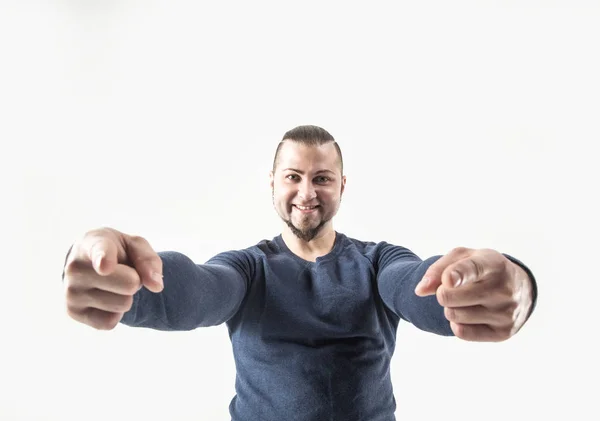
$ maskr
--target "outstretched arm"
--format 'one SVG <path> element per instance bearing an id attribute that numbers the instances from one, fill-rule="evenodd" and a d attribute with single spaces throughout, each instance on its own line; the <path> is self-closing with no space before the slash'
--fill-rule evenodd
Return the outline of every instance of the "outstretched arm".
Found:
<path id="1" fill-rule="evenodd" d="M 186 256 L 177 252 L 158 252 L 163 264 L 164 290 L 156 295 L 143 287 L 135 295 L 131 310 L 124 314 L 121 324 L 136 327 L 145 327 L 160 330 L 190 330 L 200 327 L 214 326 L 225 322 L 233 316 L 240 306 L 249 285 L 248 264 L 233 265 L 220 261 L 216 263 L 196 264 Z"/>
<path id="2" fill-rule="evenodd" d="M 110 330 L 121 322 L 126 325 L 166 330 L 190 330 L 197 327 L 217 325 L 226 321 L 234 315 L 243 300 L 254 271 L 254 261 L 243 251 L 230 251 L 219 254 L 203 265 L 197 265 L 184 255 L 176 252 L 156 253 L 144 237 L 129 235 L 108 227 L 89 231 L 68 250 L 63 271 L 67 313 L 74 319 L 97 329 Z"/>
<path id="3" fill-rule="evenodd" d="M 444 310 L 435 297 L 418 297 L 414 292 L 417 285 L 423 277 L 426 270 L 442 256 L 434 256 L 424 261 L 409 250 L 398 246 L 386 245 L 379 254 L 377 280 L 379 293 L 386 306 L 398 316 L 422 330 L 441 335 L 449 336 L 453 335 L 448 321 L 444 316 Z"/>
<path id="4" fill-rule="evenodd" d="M 378 285 L 381 297 L 388 307 L 399 316 L 423 330 L 443 335 L 455 335 L 463 339 L 477 341 L 501 341 L 509 338 L 519 330 L 531 314 L 537 299 L 537 286 L 532 273 L 523 263 L 512 257 L 488 249 L 478 250 L 458 248 L 443 256 L 434 256 L 424 261 L 405 248 L 387 245 L 380 254 L 378 262 Z M 457 285 L 452 273 L 457 271 L 462 282 Z"/>

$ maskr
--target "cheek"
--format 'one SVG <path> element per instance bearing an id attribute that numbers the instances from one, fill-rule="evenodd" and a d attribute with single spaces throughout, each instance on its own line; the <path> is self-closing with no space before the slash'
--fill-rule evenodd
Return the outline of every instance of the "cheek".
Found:
<path id="1" fill-rule="evenodd" d="M 288 205 L 291 201 L 293 197 L 293 196 L 290 192 L 283 189 L 279 189 L 281 190 L 276 190 L 277 192 L 274 196 L 274 201 L 277 203 L 284 205 Z"/>
<path id="2" fill-rule="evenodd" d="M 329 203 L 333 203 L 339 201 L 340 196 L 338 191 L 333 189 L 329 189 L 327 190 L 322 192 L 321 196 L 323 200 L 328 202 Z"/>

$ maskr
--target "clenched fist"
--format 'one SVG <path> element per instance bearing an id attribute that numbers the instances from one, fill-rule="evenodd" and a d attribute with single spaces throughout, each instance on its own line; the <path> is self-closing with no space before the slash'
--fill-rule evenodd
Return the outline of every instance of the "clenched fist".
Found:
<path id="1" fill-rule="evenodd" d="M 444 307 L 444 313 L 455 335 L 462 339 L 474 341 L 502 341 L 511 337 L 522 327 L 532 309 L 534 294 L 532 281 L 523 269 L 495 250 L 485 249 L 456 248 L 430 266 L 415 291 L 418 296 L 436 295 L 439 304 Z"/>
<path id="2" fill-rule="evenodd" d="M 153 292 L 161 292 L 163 288 L 161 259 L 144 238 L 125 234 L 110 228 L 103 228 L 87 232 L 83 238 L 74 244 L 67 258 L 64 271 L 64 277 L 67 313 L 72 318 L 97 329 L 108 330 L 113 329 L 132 306 L 134 294 L 143 287 Z"/>

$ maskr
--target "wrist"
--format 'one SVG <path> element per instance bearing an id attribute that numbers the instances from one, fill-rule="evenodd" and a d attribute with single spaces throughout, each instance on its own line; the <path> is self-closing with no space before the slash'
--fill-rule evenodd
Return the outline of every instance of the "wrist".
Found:
<path id="1" fill-rule="evenodd" d="M 532 311 L 535 297 L 533 285 L 533 282 L 528 273 L 519 265 L 511 261 L 514 269 L 514 278 L 517 282 L 519 305 L 520 309 L 519 313 L 523 323 L 528 319 Z"/>

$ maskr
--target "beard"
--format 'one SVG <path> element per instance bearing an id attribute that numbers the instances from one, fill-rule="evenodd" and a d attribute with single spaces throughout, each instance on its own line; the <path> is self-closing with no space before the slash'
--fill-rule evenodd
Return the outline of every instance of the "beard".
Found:
<path id="1" fill-rule="evenodd" d="M 324 226 L 332 219 L 334 215 L 324 215 L 320 222 L 314 227 L 300 228 L 293 224 L 292 219 L 292 215 L 290 211 L 288 218 L 284 217 L 283 209 L 281 212 L 275 202 L 274 191 L 272 194 L 272 200 L 273 206 L 277 213 L 290 229 L 293 234 L 298 238 L 306 242 L 309 242 L 314 239 Z"/>
<path id="2" fill-rule="evenodd" d="M 291 220 L 284 220 L 294 235 L 300 239 L 304 241 L 309 242 L 316 237 L 316 236 L 322 228 L 328 221 L 323 219 L 316 227 L 301 229 L 297 227 L 293 224 Z"/>

